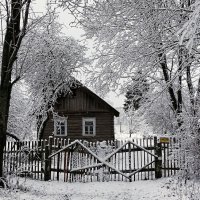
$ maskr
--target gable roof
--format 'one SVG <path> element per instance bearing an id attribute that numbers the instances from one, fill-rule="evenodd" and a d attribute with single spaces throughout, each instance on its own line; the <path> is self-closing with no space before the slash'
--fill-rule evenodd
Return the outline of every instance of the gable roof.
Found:
<path id="1" fill-rule="evenodd" d="M 82 89 L 91 96 L 95 99 L 95 100 L 100 102 L 111 110 L 114 115 L 114 116 L 119 117 L 119 113 L 120 115 L 119 111 L 118 111 L 109 104 L 104 100 L 88 88 L 81 83 L 80 81 L 73 77 L 70 78 L 73 80 L 70 87 L 71 89 L 72 94 L 74 90 L 75 91 L 76 89 L 80 89 L 80 88 Z"/>
<path id="2" fill-rule="evenodd" d="M 116 117 L 119 117 L 119 112 L 104 100 L 100 97 L 85 86 L 82 85 L 77 87 L 80 88 L 81 87 L 85 92 L 89 93 L 92 97 L 98 101 L 102 102 L 102 104 L 107 105 L 105 106 L 109 107 L 109 109 L 113 112 Z"/>

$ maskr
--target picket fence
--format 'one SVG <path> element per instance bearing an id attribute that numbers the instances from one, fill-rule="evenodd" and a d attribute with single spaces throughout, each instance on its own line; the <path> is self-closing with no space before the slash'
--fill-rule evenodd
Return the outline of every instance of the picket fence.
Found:
<path id="1" fill-rule="evenodd" d="M 146 138 L 142 138 L 125 141 L 109 141 L 99 142 L 71 141 L 66 139 L 54 138 L 49 138 L 49 140 L 15 142 L 11 141 L 7 142 L 4 152 L 4 165 L 5 173 L 22 176 L 28 176 L 34 179 L 45 180 L 55 180 L 67 182 L 74 182 L 79 181 L 83 182 L 98 181 L 125 181 L 148 180 L 163 177 L 168 177 L 175 174 L 179 169 L 179 159 L 178 152 L 179 144 L 176 138 L 169 138 L 165 141 L 161 141 L 156 137 L 150 137 Z"/>

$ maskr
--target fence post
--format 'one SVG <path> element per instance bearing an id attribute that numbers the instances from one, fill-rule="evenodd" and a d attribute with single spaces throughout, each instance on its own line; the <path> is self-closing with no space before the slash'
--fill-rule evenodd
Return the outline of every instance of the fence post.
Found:
<path id="1" fill-rule="evenodd" d="M 44 179 L 46 181 L 51 180 L 51 157 L 49 160 L 49 157 L 52 152 L 52 146 L 53 138 L 51 137 L 49 137 L 49 145 L 46 145 L 45 148 L 45 164 Z"/>
<path id="2" fill-rule="evenodd" d="M 155 178 L 158 179 L 156 178 L 161 178 L 162 176 L 162 152 L 161 143 L 157 141 L 157 137 L 154 137 L 154 143 L 155 151 L 155 155 L 158 157 L 155 157 Z"/>
<path id="3" fill-rule="evenodd" d="M 129 170 L 131 170 L 131 144 L 129 141 L 128 146 L 128 154 L 129 166 Z M 129 182 L 132 182 L 132 177 L 130 177 Z"/>
<path id="4" fill-rule="evenodd" d="M 51 174 L 50 170 L 50 166 L 51 164 L 48 157 L 49 157 L 49 147 L 47 144 L 45 147 L 45 165 L 44 176 L 44 180 L 47 181 L 51 179 L 51 175 L 49 174 Z"/>
<path id="5" fill-rule="evenodd" d="M 59 181 L 60 165 L 60 154 L 62 153 L 58 153 L 57 158 L 57 181 Z M 61 149 L 61 143 L 59 142 L 58 146 L 58 150 Z"/>

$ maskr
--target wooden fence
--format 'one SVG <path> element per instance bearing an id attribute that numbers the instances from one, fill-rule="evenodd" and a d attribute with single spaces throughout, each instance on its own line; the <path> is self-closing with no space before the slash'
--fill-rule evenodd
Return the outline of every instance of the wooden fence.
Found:
<path id="1" fill-rule="evenodd" d="M 72 141 L 64 139 L 51 138 L 48 140 L 33 141 L 13 142 L 7 142 L 4 154 L 4 167 L 6 173 L 22 176 L 29 176 L 35 179 L 46 180 L 56 180 L 68 182 L 74 182 L 79 181 L 83 182 L 96 181 L 127 181 L 146 180 L 170 176 L 175 174 L 179 168 L 178 155 L 178 147 L 179 145 L 175 138 L 170 138 L 165 141 L 160 141 L 155 137 L 148 138 L 134 139 L 130 141 L 108 141 L 100 142 Z"/>

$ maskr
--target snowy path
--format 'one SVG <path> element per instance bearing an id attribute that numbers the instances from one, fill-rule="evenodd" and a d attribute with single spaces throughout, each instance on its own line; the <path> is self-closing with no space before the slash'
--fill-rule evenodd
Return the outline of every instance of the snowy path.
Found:
<path id="1" fill-rule="evenodd" d="M 5 198 L 0 195 L 0 200 L 44 200 L 178 200 L 178 196 L 175 196 L 175 191 L 169 190 L 169 183 L 167 179 L 159 179 L 161 180 L 147 181 L 139 181 L 130 183 L 126 182 L 111 182 L 89 183 L 64 183 L 56 182 L 28 181 L 26 182 L 27 192 L 23 193 L 19 191 L 15 193 L 11 196 L 7 194 Z"/>

